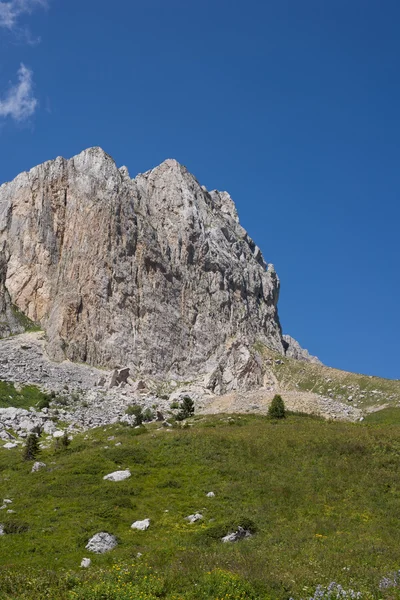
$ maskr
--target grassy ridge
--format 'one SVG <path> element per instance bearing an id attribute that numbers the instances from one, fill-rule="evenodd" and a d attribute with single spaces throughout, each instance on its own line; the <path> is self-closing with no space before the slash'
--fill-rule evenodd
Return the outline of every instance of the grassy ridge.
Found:
<path id="1" fill-rule="evenodd" d="M 157 575 L 159 590 L 156 596 L 138 596 L 140 587 L 126 598 L 218 598 L 222 588 L 248 586 L 245 595 L 230 598 L 298 598 L 307 596 L 319 585 L 335 580 L 349 589 L 376 591 L 382 577 L 400 568 L 400 531 L 397 524 L 400 504 L 400 425 L 331 423 L 309 417 L 293 416 L 278 424 L 261 417 L 219 417 L 195 419 L 193 428 L 170 431 L 113 426 L 76 437 L 67 451 L 45 450 L 40 458 L 48 468 L 31 475 L 30 464 L 21 462 L 20 450 L 0 451 L 0 484 L 3 496 L 13 499 L 14 514 L 0 513 L 0 522 L 22 524 L 22 532 L 0 537 L 0 598 L 28 598 L 28 568 L 37 569 L 46 585 L 47 594 L 36 598 L 124 598 L 120 595 L 82 596 L 81 577 L 93 578 L 86 592 L 116 573 L 110 568 L 116 563 L 130 565 L 130 581 L 137 569 L 152 569 Z M 92 574 L 76 575 L 89 537 L 99 531 L 108 531 L 118 536 L 119 546 L 109 554 L 93 557 Z M 236 544 L 222 544 L 220 538 L 238 526 L 250 522 L 257 531 L 253 537 Z M 103 475 L 120 468 L 131 468 L 132 478 L 119 483 L 103 481 Z M 133 520 L 151 518 L 151 528 L 145 533 L 129 529 Z M 204 516 L 204 520 L 191 525 L 183 518 L 199 510 Z M 209 490 L 215 491 L 216 498 L 205 498 Z M 107 569 L 102 575 L 97 569 Z"/>
<path id="2" fill-rule="evenodd" d="M 371 407 L 400 406 L 400 380 L 392 380 L 344 371 L 313 363 L 309 363 L 281 356 L 261 344 L 256 344 L 254 350 L 262 356 L 264 360 L 265 368 L 272 371 L 282 389 L 292 389 L 307 392 L 312 392 L 366 410 Z"/>

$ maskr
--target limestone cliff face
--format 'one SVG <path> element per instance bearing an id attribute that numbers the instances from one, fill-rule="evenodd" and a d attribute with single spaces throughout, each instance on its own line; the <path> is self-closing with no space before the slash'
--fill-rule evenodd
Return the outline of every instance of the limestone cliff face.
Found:
<path id="1" fill-rule="evenodd" d="M 40 323 L 47 333 L 49 356 L 59 362 L 65 358 L 100 366 L 129 365 L 134 373 L 156 376 L 187 377 L 211 371 L 234 343 L 242 343 L 249 348 L 256 340 L 284 354 L 284 349 L 277 311 L 279 280 L 272 266 L 266 264 L 259 249 L 240 225 L 233 201 L 226 192 L 209 192 L 182 166 L 173 160 L 167 160 L 154 169 L 131 180 L 126 168 L 118 169 L 112 158 L 99 148 L 91 148 L 69 160 L 61 158 L 44 163 L 0 187 L 0 282 L 13 303 L 33 321 Z"/>

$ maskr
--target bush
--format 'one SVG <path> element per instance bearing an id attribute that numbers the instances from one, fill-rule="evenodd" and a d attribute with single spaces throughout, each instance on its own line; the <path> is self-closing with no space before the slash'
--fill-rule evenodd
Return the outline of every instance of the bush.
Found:
<path id="1" fill-rule="evenodd" d="M 25 532 L 29 530 L 29 526 L 26 522 L 20 521 L 18 521 L 13 519 L 13 520 L 6 521 L 4 524 L 4 533 L 7 534 L 16 534 Z"/>
<path id="2" fill-rule="evenodd" d="M 28 437 L 23 452 L 23 459 L 26 461 L 30 461 L 35 459 L 40 451 L 38 439 L 37 434 L 31 433 Z"/>
<path id="3" fill-rule="evenodd" d="M 286 417 L 286 411 L 285 407 L 284 402 L 281 396 L 277 394 L 274 397 L 268 410 L 268 416 L 273 419 L 282 419 Z"/>
<path id="4" fill-rule="evenodd" d="M 154 415 L 153 411 L 149 408 L 148 409 L 147 407 L 143 413 L 143 421 L 148 422 L 152 421 L 154 419 Z"/>
<path id="5" fill-rule="evenodd" d="M 135 425 L 142 425 L 144 417 L 142 410 L 142 408 L 138 405 L 131 405 L 126 409 L 125 413 L 130 416 L 135 416 Z"/>
<path id="6" fill-rule="evenodd" d="M 190 417 L 193 416 L 194 412 L 194 403 L 192 399 L 188 396 L 184 396 L 182 403 L 180 405 L 180 410 L 176 417 L 176 421 L 181 421 Z"/>

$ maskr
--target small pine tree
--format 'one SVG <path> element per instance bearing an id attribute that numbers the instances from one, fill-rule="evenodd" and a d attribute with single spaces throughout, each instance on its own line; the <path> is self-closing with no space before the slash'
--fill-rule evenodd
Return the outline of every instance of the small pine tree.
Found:
<path id="1" fill-rule="evenodd" d="M 286 411 L 285 407 L 284 402 L 281 396 L 277 394 L 274 397 L 269 407 L 268 412 L 268 417 L 275 419 L 282 419 L 286 417 Z"/>
<path id="2" fill-rule="evenodd" d="M 35 459 L 40 451 L 38 438 L 36 434 L 33 433 L 28 436 L 23 452 L 23 459 L 26 461 L 30 461 Z"/>
<path id="3" fill-rule="evenodd" d="M 70 444 L 72 442 L 71 441 L 68 436 L 67 431 L 65 430 L 63 435 L 61 438 L 57 438 L 55 444 L 55 449 L 58 450 L 66 450 Z"/>
<path id="4" fill-rule="evenodd" d="M 176 421 L 181 421 L 190 417 L 194 414 L 194 403 L 192 399 L 188 396 L 184 396 L 182 403 L 180 405 L 180 410 L 176 417 Z"/>

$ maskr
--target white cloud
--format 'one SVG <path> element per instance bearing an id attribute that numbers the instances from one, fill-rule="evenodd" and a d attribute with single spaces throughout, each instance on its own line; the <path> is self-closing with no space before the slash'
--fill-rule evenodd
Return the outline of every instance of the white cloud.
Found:
<path id="1" fill-rule="evenodd" d="M 37 8 L 46 7 L 48 3 L 47 0 L 11 0 L 7 2 L 0 1 L 0 27 L 6 28 L 10 30 L 14 29 L 20 16 L 25 13 L 30 13 Z"/>
<path id="2" fill-rule="evenodd" d="M 33 93 L 32 71 L 21 63 L 18 73 L 18 83 L 10 87 L 3 99 L 0 99 L 0 117 L 9 117 L 19 122 L 26 120 L 35 112 L 38 102 Z"/>

